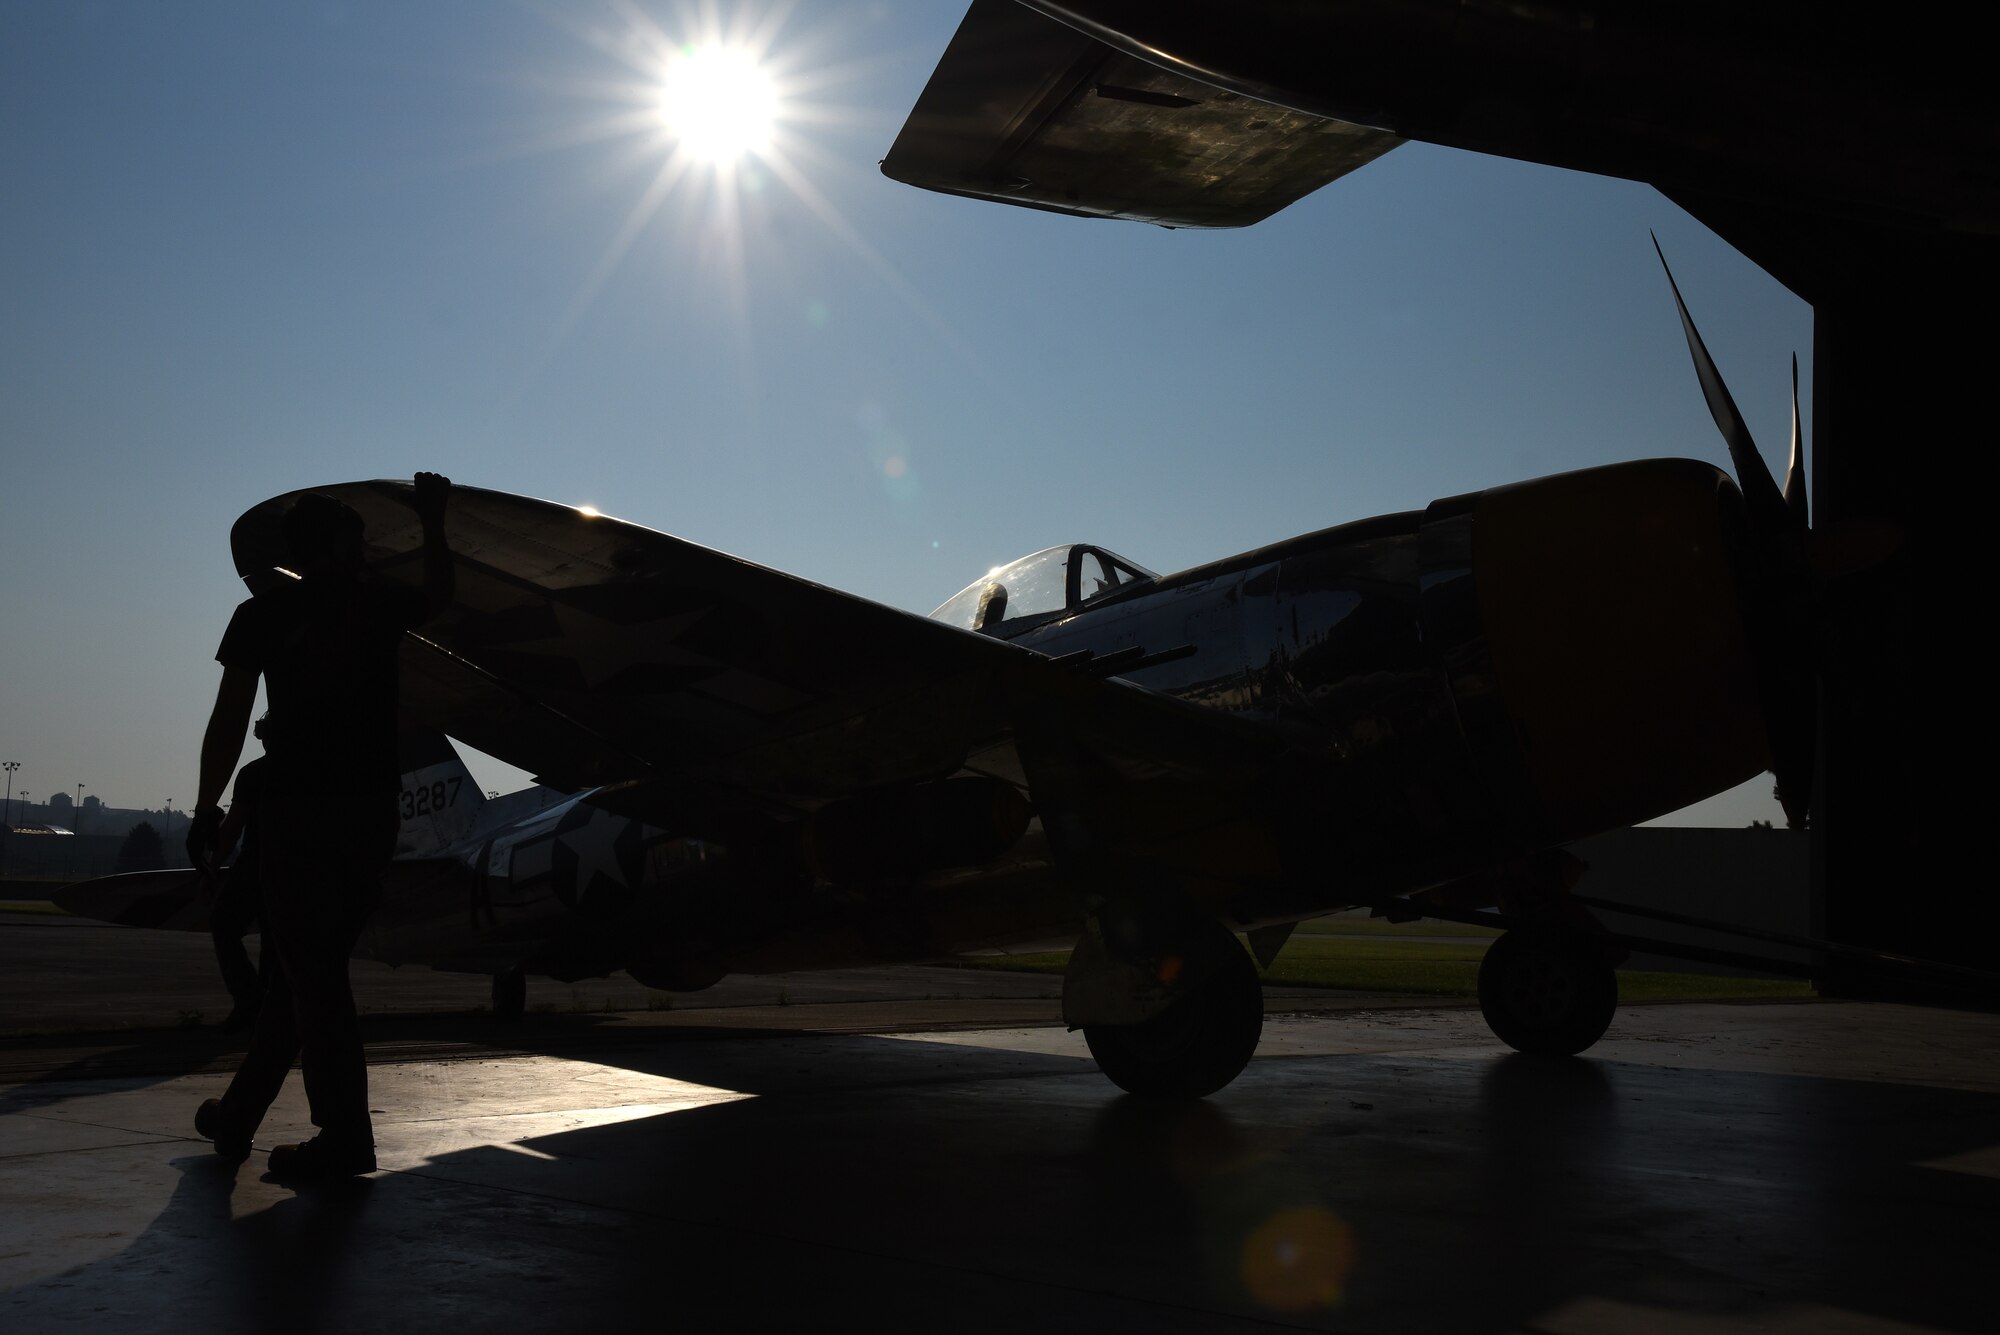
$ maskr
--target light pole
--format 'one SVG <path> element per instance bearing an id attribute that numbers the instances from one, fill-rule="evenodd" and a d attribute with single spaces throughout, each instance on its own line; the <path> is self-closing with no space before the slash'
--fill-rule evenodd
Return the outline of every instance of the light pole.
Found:
<path id="1" fill-rule="evenodd" d="M 13 827 L 11 811 L 12 785 L 14 774 L 20 767 L 19 762 L 10 761 L 0 762 L 6 773 L 6 792 L 4 808 L 0 808 L 0 838 L 0 872 L 5 871 L 5 865 L 13 834 Z"/>
<path id="2" fill-rule="evenodd" d="M 76 798 L 73 802 L 70 814 L 72 823 L 71 838 L 64 842 L 65 855 L 64 866 L 64 873 L 66 880 L 74 877 L 75 847 L 76 839 L 80 838 L 81 822 L 81 800 L 83 784 L 79 782 L 76 786 Z"/>

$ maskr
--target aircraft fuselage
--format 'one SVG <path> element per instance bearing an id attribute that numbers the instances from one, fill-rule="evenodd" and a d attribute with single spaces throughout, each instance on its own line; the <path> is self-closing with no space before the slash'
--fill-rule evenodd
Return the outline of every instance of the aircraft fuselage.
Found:
<path id="1" fill-rule="evenodd" d="M 1649 461 L 1517 484 L 1320 532 L 1107 595 L 1068 614 L 998 634 L 1047 654 L 1185 651 L 1128 674 L 1139 685 L 1213 708 L 1273 721 L 1321 760 L 1304 787 L 1271 795 L 1284 869 L 1236 913 L 1243 920 L 1362 902 L 1449 880 L 1504 858 L 1657 816 L 1745 780 L 1764 767 L 1757 673 L 1743 608 L 1757 590 L 1743 551 L 1739 495 L 1718 470 L 1685 461 Z"/>

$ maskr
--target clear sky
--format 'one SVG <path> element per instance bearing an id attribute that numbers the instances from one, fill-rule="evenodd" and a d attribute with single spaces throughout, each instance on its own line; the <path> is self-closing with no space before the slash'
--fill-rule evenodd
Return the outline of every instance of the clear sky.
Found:
<path id="1" fill-rule="evenodd" d="M 1166 572 L 1331 524 L 1505 481 L 1617 460 L 1676 454 L 1728 465 L 1700 396 L 1647 231 L 1654 229 L 1773 469 L 1783 471 L 1791 352 L 1811 404 L 1811 309 L 1649 187 L 1410 144 L 1251 229 L 1208 233 L 1074 219 L 914 191 L 876 169 L 964 12 L 958 0 L 815 0 L 799 4 L 209 3 L 0 3 L 0 751 L 35 798 L 79 784 L 114 806 L 190 806 L 220 633 L 242 592 L 226 550 L 230 522 L 259 499 L 301 486 L 435 469 L 463 482 L 597 507 L 894 606 L 924 613 L 992 565 L 1056 541 L 1091 540 Z M 731 170 L 681 163 L 657 105 L 662 53 L 719 34 L 760 49 L 782 99 L 769 146 Z M 1695 810 L 1701 824 L 1778 818 L 1766 779 Z M 480 765 L 487 786 L 513 786 L 517 774 Z"/>

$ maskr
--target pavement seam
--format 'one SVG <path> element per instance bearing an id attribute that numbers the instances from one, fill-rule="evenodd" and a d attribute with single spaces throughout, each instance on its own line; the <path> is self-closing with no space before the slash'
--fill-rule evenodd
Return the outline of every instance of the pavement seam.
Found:
<path id="1" fill-rule="evenodd" d="M 82 1154 L 168 1143 L 186 1138 L 147 1133 L 131 1132 L 130 1134 L 144 1136 L 144 1139 L 100 1145 L 67 1147 L 12 1153 L 0 1154 L 0 1163 L 13 1163 L 32 1158 L 63 1154 Z M 123 1130 L 123 1128 L 101 1128 L 113 1130 Z"/>
<path id="2" fill-rule="evenodd" d="M 184 1133 L 149 1131 L 122 1125 L 104 1123 L 66 1116 L 60 1116 L 42 1109 L 17 1109 L 8 1111 L 4 1116 L 22 1116 L 65 1125 L 90 1127 L 97 1129 L 123 1132 L 134 1135 L 148 1135 L 168 1139 L 188 1139 Z"/>

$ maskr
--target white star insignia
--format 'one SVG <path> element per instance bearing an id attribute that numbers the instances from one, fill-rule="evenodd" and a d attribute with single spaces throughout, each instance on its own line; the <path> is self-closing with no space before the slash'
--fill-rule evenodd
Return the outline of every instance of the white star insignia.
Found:
<path id="1" fill-rule="evenodd" d="M 587 893 L 599 873 L 622 887 L 631 888 L 616 855 L 616 840 L 629 823 L 626 819 L 595 807 L 587 807 L 590 814 L 587 821 L 558 835 L 556 841 L 577 857 L 576 886 L 579 893 Z"/>

